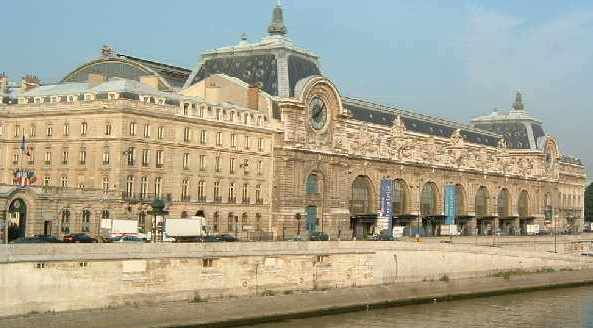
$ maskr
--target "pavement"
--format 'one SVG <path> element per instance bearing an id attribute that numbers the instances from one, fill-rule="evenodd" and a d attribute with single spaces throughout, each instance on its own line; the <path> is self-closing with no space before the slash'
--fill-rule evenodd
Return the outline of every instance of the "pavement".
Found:
<path id="1" fill-rule="evenodd" d="M 99 310 L 32 314 L 22 317 L 0 318 L 0 328 L 19 328 L 32 327 L 55 328 L 83 327 L 88 328 L 137 328 L 228 327 L 287 319 L 384 307 L 427 302 L 436 302 L 461 298 L 476 297 L 549 288 L 577 286 L 593 283 L 593 269 L 580 271 L 562 271 L 538 273 L 506 273 L 492 277 L 456 280 L 441 279 L 437 281 L 431 281 L 411 283 L 398 283 L 390 285 L 330 290 L 278 295 L 212 300 L 205 302 L 174 302 L 153 306 L 131 306 Z"/>

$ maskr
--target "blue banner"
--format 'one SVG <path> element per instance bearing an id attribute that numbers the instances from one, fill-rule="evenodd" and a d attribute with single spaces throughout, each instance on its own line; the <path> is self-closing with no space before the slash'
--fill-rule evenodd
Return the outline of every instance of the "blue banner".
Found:
<path id="1" fill-rule="evenodd" d="M 445 185 L 445 208 L 446 224 L 454 224 L 457 211 L 456 206 L 456 185 Z"/>
<path id="2" fill-rule="evenodd" d="M 393 187 L 393 181 L 386 179 L 382 179 L 381 184 L 381 196 L 380 194 L 381 202 L 381 216 L 391 218 L 393 213 L 392 212 Z"/>

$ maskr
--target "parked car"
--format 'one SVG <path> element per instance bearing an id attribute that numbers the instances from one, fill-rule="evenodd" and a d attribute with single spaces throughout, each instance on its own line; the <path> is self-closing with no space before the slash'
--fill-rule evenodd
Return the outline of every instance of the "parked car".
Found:
<path id="1" fill-rule="evenodd" d="M 59 243 L 63 242 L 61 241 L 55 237 L 50 235 L 35 235 L 31 237 L 20 237 L 10 242 L 13 243 L 20 244 L 37 243 Z"/>
<path id="2" fill-rule="evenodd" d="M 327 241 L 329 240 L 329 236 L 327 233 L 321 232 L 311 232 L 309 240 L 312 241 Z"/>
<path id="3" fill-rule="evenodd" d="M 239 240 L 235 237 L 229 234 L 220 234 L 222 235 L 218 235 L 217 237 L 220 241 L 229 242 L 234 242 Z"/>
<path id="4" fill-rule="evenodd" d="M 137 236 L 127 235 L 123 235 L 125 236 L 119 236 L 111 239 L 111 242 L 114 243 L 144 243 L 145 241 L 146 240 Z"/>
<path id="5" fill-rule="evenodd" d="M 93 238 L 89 234 L 85 233 L 75 233 L 67 235 L 63 236 L 63 241 L 67 243 L 98 243 L 97 239 Z"/>

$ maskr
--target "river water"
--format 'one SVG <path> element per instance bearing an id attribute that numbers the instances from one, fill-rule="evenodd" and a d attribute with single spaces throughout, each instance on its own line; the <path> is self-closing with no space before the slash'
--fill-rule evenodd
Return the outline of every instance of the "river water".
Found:
<path id="1" fill-rule="evenodd" d="M 459 327 L 487 327 L 491 328 L 508 327 L 593 327 L 593 286 L 575 288 L 559 289 L 479 298 L 428 304 L 412 305 L 360 312 L 301 319 L 289 320 L 250 326 L 252 328 L 306 328 L 310 327 L 321 328 L 330 328 L 371 327 L 375 328 L 408 327 L 426 327 L 430 328 Z"/>

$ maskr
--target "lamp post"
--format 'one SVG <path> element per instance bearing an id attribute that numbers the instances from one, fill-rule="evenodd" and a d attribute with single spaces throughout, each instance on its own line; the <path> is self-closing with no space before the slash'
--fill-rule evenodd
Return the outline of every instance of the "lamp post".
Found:
<path id="1" fill-rule="evenodd" d="M 164 210 L 165 206 L 165 205 L 164 201 L 159 198 L 155 198 L 151 204 L 152 210 L 148 212 L 148 214 L 153 216 L 153 222 L 151 232 L 151 241 L 156 244 L 157 226 L 157 216 L 163 216 L 169 213 L 168 211 Z M 164 221 L 163 224 L 164 226 Z"/>
<path id="2" fill-rule="evenodd" d="M 300 228 L 301 214 L 299 213 L 298 212 L 295 216 L 295 217 L 297 221 L 297 236 L 300 236 Z"/>

